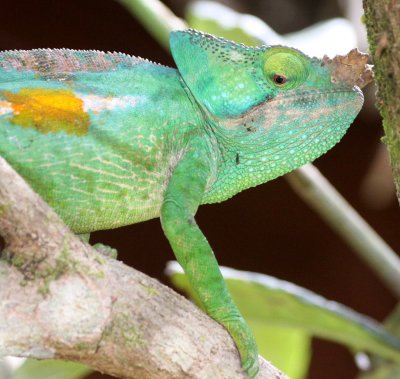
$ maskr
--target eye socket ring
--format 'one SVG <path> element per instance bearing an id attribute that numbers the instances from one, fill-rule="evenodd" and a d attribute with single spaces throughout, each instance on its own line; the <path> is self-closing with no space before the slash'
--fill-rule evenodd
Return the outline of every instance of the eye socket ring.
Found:
<path id="1" fill-rule="evenodd" d="M 280 86 L 284 85 L 287 81 L 287 77 L 281 74 L 274 74 L 273 79 L 274 83 Z"/>

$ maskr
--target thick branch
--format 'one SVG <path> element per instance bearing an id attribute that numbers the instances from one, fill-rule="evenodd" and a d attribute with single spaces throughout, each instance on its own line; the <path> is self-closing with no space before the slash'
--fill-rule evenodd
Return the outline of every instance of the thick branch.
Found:
<path id="1" fill-rule="evenodd" d="M 378 88 L 377 97 L 377 105 L 383 118 L 387 146 L 390 154 L 392 169 L 397 190 L 397 195 L 400 202 L 400 104 L 399 100 L 400 96 L 400 0 L 364 0 L 365 17 L 371 54 L 374 62 L 375 80 Z"/>
<path id="2" fill-rule="evenodd" d="M 7 245 L 0 258 L 0 355 L 11 355 L 38 358 L 57 358 L 82 362 L 98 370 L 118 377 L 131 378 L 244 378 L 235 346 L 225 329 L 209 318 L 188 301 L 160 283 L 117 261 L 99 254 L 72 234 L 49 207 L 35 194 L 4 160 L 0 157 L 0 233 L 5 238 Z M 261 370 L 258 378 L 285 378 L 285 376 L 260 357 Z"/>

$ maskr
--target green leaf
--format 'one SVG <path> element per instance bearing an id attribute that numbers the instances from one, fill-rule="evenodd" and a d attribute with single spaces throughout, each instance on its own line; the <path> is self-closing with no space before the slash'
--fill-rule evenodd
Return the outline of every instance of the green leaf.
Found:
<path id="1" fill-rule="evenodd" d="M 241 43 L 252 46 L 260 45 L 265 42 L 263 37 L 267 38 L 269 43 L 279 44 L 283 41 L 278 34 L 274 32 L 271 28 L 260 19 L 254 16 L 246 14 L 241 14 L 230 8 L 217 2 L 209 1 L 196 1 L 189 4 L 185 13 L 185 18 L 191 28 L 203 31 Z"/>
<path id="2" fill-rule="evenodd" d="M 399 379 L 400 377 L 400 366 L 392 363 L 386 363 L 386 364 L 382 366 L 370 373 L 363 374 L 359 376 L 358 375 L 358 379 Z"/>
<path id="3" fill-rule="evenodd" d="M 92 370 L 88 367 L 78 363 L 55 360 L 37 360 L 29 359 L 13 373 L 11 379 L 81 379 L 87 376 Z"/>
<path id="4" fill-rule="evenodd" d="M 392 362 L 381 358 L 377 356 L 373 356 L 369 358 L 372 368 L 370 372 L 362 373 L 356 378 L 361 379 L 400 379 L 400 366 L 399 362 Z M 384 324 L 388 331 L 389 331 L 396 336 L 400 336 L 400 304 L 398 304 L 385 321 Z"/>
<path id="5" fill-rule="evenodd" d="M 357 34 L 352 24 L 348 20 L 341 18 L 336 18 L 320 22 L 304 29 L 296 32 L 284 35 L 278 34 L 267 24 L 261 19 L 253 15 L 240 13 L 229 7 L 214 1 L 195 1 L 189 3 L 185 15 L 190 27 L 206 32 L 221 36 L 234 41 L 248 45 L 258 45 L 262 44 L 273 45 L 282 45 L 294 47 L 311 56 L 322 56 L 326 53 L 329 57 L 338 54 L 345 54 L 357 45 Z"/>
<path id="6" fill-rule="evenodd" d="M 311 339 L 308 334 L 296 329 L 268 325 L 267 323 L 248 320 L 257 342 L 259 354 L 265 357 L 292 379 L 302 379 L 306 377 L 311 357 Z"/>
<path id="7" fill-rule="evenodd" d="M 329 301 L 322 297 L 291 283 L 262 274 L 239 271 L 227 268 L 221 268 L 221 270 L 235 301 L 246 319 L 250 322 L 256 322 L 271 326 L 294 328 L 308 334 L 344 344 L 354 349 L 369 352 L 381 357 L 400 362 L 400 340 L 392 335 L 379 323 L 348 308 L 333 301 Z M 172 281 L 177 287 L 193 296 L 193 292 L 189 285 L 180 268 L 176 262 L 169 262 L 167 269 Z"/>

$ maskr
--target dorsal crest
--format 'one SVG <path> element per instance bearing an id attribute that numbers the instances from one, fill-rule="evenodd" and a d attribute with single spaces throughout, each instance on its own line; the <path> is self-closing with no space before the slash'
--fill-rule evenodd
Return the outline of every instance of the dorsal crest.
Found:
<path id="1" fill-rule="evenodd" d="M 64 75 L 68 76 L 68 73 L 83 72 L 98 72 L 111 70 L 119 68 L 130 68 L 140 63 L 147 62 L 147 60 L 131 56 L 126 54 L 113 52 L 114 53 L 90 50 L 52 49 L 34 49 L 32 50 L 15 50 L 5 51 L 0 53 L 0 68 L 6 71 L 13 70 L 20 72 L 22 71 L 33 72 L 42 77 L 46 77 L 50 79 L 56 79 Z"/>

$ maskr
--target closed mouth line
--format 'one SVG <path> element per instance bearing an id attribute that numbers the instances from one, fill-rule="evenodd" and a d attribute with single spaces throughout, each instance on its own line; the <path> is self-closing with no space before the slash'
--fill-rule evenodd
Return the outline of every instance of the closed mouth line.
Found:
<path id="1" fill-rule="evenodd" d="M 356 90 L 347 88 L 344 88 L 340 89 L 325 91 L 313 91 L 315 92 L 307 91 L 298 93 L 292 92 L 294 93 L 287 92 L 270 99 L 266 101 L 270 103 L 274 101 L 282 100 L 286 100 L 292 98 L 304 98 L 325 95 L 341 93 L 360 93 Z"/>

